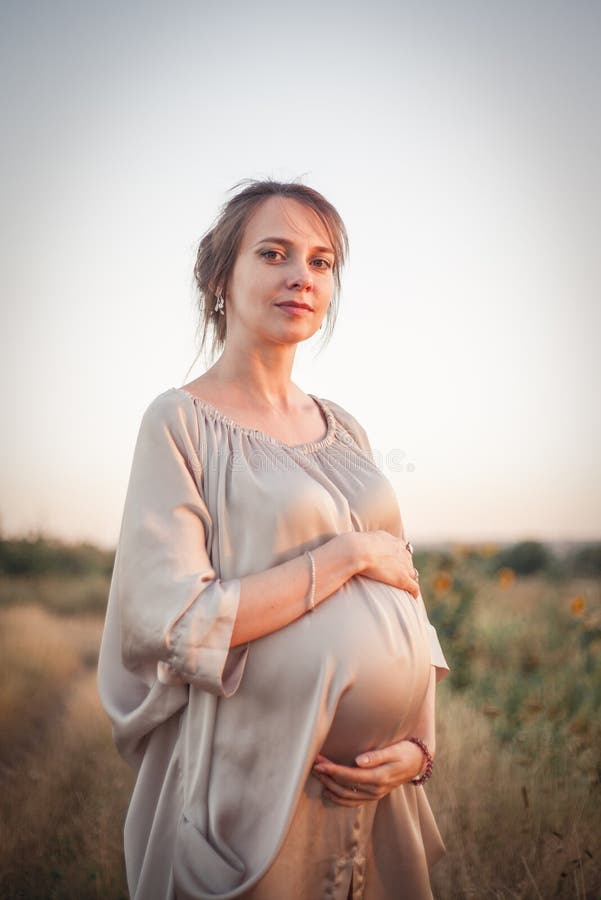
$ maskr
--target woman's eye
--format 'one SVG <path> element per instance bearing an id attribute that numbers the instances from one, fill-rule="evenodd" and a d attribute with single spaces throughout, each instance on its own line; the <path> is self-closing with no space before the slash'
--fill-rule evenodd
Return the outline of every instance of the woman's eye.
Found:
<path id="1" fill-rule="evenodd" d="M 278 250 L 270 249 L 261 250 L 260 252 L 261 257 L 271 261 L 276 261 L 280 259 L 285 259 L 285 254 Z M 312 260 L 312 265 L 316 268 L 323 270 L 331 269 L 333 265 L 331 261 L 325 258 L 316 258 Z"/>

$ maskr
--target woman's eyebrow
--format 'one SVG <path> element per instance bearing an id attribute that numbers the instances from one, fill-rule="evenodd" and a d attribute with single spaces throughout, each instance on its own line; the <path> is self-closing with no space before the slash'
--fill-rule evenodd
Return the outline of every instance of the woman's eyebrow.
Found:
<path id="1" fill-rule="evenodd" d="M 255 244 L 254 247 L 264 242 L 272 242 L 279 243 L 285 246 L 292 246 L 294 242 L 283 237 L 271 236 L 262 239 Z M 326 252 L 335 255 L 333 248 L 325 246 L 316 246 L 311 249 L 315 252 Z"/>

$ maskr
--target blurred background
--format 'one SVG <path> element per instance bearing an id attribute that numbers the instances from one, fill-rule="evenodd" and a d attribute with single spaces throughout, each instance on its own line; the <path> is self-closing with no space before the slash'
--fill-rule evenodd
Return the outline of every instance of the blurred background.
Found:
<path id="1" fill-rule="evenodd" d="M 347 224 L 351 245 L 335 336 L 320 354 L 315 339 L 299 347 L 294 377 L 303 390 L 339 402 L 364 424 L 381 467 L 397 491 L 407 532 L 416 546 L 423 593 L 453 672 L 439 687 L 438 776 L 427 791 L 450 853 L 432 873 L 435 897 L 599 897 L 601 893 L 599 826 L 601 669 L 601 428 L 598 410 L 600 309 L 601 7 L 587 0 L 484 3 L 472 0 L 281 5 L 200 0 L 91 5 L 59 0 L 53 4 L 4 2 L 0 7 L 1 83 L 3 119 L 0 367 L 3 403 L 0 484 L 0 886 L 2 897 L 125 897 L 120 831 L 133 776 L 115 754 L 95 689 L 96 656 L 133 450 L 142 412 L 156 395 L 200 375 L 192 271 L 197 244 L 234 184 L 244 177 L 302 178 L 333 202 Z"/>

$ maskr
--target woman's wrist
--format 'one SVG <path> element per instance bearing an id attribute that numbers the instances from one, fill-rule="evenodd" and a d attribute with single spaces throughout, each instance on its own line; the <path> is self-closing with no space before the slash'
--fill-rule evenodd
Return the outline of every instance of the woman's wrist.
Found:
<path id="1" fill-rule="evenodd" d="M 402 750 L 407 767 L 411 770 L 411 778 L 419 776 L 425 768 L 426 762 L 423 752 L 418 745 L 406 738 L 398 743 L 404 746 Z M 407 754 L 411 754 L 408 760 Z"/>
<path id="2" fill-rule="evenodd" d="M 420 737 L 411 737 L 406 739 L 417 747 L 422 756 L 421 765 L 419 770 L 411 780 L 411 783 L 418 785 L 423 784 L 431 775 L 433 768 L 433 756 L 427 744 Z"/>
<path id="3" fill-rule="evenodd" d="M 334 539 L 340 542 L 341 552 L 345 555 L 349 562 L 349 566 L 353 574 L 360 574 L 369 565 L 369 561 L 365 539 L 365 534 L 361 532 L 351 531 L 339 535 Z"/>

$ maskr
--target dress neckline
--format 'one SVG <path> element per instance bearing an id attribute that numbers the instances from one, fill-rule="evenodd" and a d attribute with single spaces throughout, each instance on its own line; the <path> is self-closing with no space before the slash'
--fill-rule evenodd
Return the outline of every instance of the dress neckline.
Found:
<path id="1" fill-rule="evenodd" d="M 326 419 L 327 427 L 325 436 L 320 439 L 293 445 L 288 444 L 272 435 L 255 428 L 243 426 L 219 409 L 207 401 L 193 394 L 186 389 L 173 387 L 173 391 L 184 394 L 196 404 L 205 410 L 209 416 L 222 422 L 238 432 L 255 437 L 255 438 L 275 445 L 290 451 L 311 452 L 322 448 L 330 444 L 334 440 L 336 429 L 336 421 L 332 412 L 323 400 L 310 393 L 308 394 L 321 410 Z"/>

